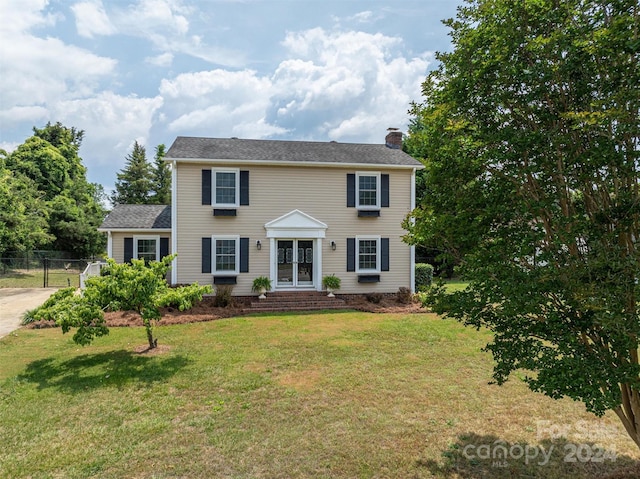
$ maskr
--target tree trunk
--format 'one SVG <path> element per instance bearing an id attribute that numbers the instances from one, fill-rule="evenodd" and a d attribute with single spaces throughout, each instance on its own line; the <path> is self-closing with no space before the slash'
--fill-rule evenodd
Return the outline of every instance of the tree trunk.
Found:
<path id="1" fill-rule="evenodd" d="M 627 385 L 621 385 L 622 399 L 623 397 L 622 405 L 614 409 L 614 411 L 618 416 L 623 424 L 628 434 L 638 447 L 640 448 L 640 425 L 638 421 L 640 417 L 640 396 Z"/>
<path id="2" fill-rule="evenodd" d="M 153 349 L 157 347 L 157 339 L 153 339 L 153 334 L 151 326 L 147 321 L 145 321 L 145 325 L 147 337 L 149 345 L 149 349 Z"/>

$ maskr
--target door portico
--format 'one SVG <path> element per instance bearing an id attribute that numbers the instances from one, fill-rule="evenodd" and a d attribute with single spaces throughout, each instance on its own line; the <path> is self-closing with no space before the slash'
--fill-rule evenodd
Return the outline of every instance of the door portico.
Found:
<path id="1" fill-rule="evenodd" d="M 322 287 L 322 241 L 325 237 L 326 224 L 299 210 L 294 210 L 265 224 L 266 236 L 270 242 L 270 277 L 276 290 L 301 289 L 314 289 L 320 291 Z"/>

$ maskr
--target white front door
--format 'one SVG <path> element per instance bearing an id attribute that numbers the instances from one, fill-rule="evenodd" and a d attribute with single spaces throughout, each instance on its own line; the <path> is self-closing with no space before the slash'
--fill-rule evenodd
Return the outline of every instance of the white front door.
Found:
<path id="1" fill-rule="evenodd" d="M 311 239 L 277 239 L 276 266 L 277 276 L 276 287 L 283 288 L 310 288 L 314 287 L 315 248 L 314 247 L 315 240 Z"/>

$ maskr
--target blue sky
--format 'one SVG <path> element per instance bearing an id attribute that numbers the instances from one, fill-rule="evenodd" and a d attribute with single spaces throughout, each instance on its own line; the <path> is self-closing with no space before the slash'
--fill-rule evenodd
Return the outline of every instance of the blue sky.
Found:
<path id="1" fill-rule="evenodd" d="M 32 127 L 58 122 L 86 131 L 80 153 L 88 172 L 88 179 L 110 190 L 135 140 L 146 146 L 149 160 L 160 142 L 169 147 L 176 136 L 200 136 L 382 143 L 388 126 L 407 130 L 409 102 L 420 99 L 420 86 L 429 70 L 435 67 L 434 52 L 450 50 L 448 31 L 440 20 L 453 17 L 461 0 L 279 0 L 1 0 L 0 11 L 0 147 L 10 152 L 32 134 Z"/>

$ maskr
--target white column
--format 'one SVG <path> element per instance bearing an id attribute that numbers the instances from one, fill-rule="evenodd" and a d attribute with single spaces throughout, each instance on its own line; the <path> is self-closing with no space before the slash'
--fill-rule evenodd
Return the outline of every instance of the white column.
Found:
<path id="1" fill-rule="evenodd" d="M 171 254 L 178 254 L 178 242 L 177 219 L 177 174 L 177 163 L 174 159 L 172 163 L 172 174 L 171 197 Z M 178 281 L 178 265 L 177 258 L 174 258 L 172 262 L 171 273 L 171 283 L 175 285 Z"/>
<path id="2" fill-rule="evenodd" d="M 415 292 L 415 246 L 411 244 L 410 249 L 410 288 L 413 294 Z M 416 187 L 415 185 L 416 171 L 415 167 L 412 171 L 411 178 L 410 191 L 411 211 L 415 210 L 416 194 Z M 414 219 L 411 221 L 414 222 Z"/>
<path id="3" fill-rule="evenodd" d="M 113 258 L 113 242 L 112 235 L 111 231 L 107 231 L 107 257 L 109 258 Z"/>
<path id="4" fill-rule="evenodd" d="M 270 251 L 269 260 L 270 264 L 269 265 L 269 272 L 270 270 L 269 276 L 272 282 L 272 286 L 274 290 L 277 288 L 277 246 L 275 238 L 269 238 L 270 243 L 269 247 Z"/>
<path id="5" fill-rule="evenodd" d="M 315 272 L 315 277 L 314 281 L 316 286 L 316 291 L 322 291 L 323 263 L 322 261 L 323 257 L 322 252 L 322 240 L 323 239 L 319 238 L 315 240 L 315 249 L 317 250 L 316 259 L 316 263 L 318 267 L 314 268 Z"/>

